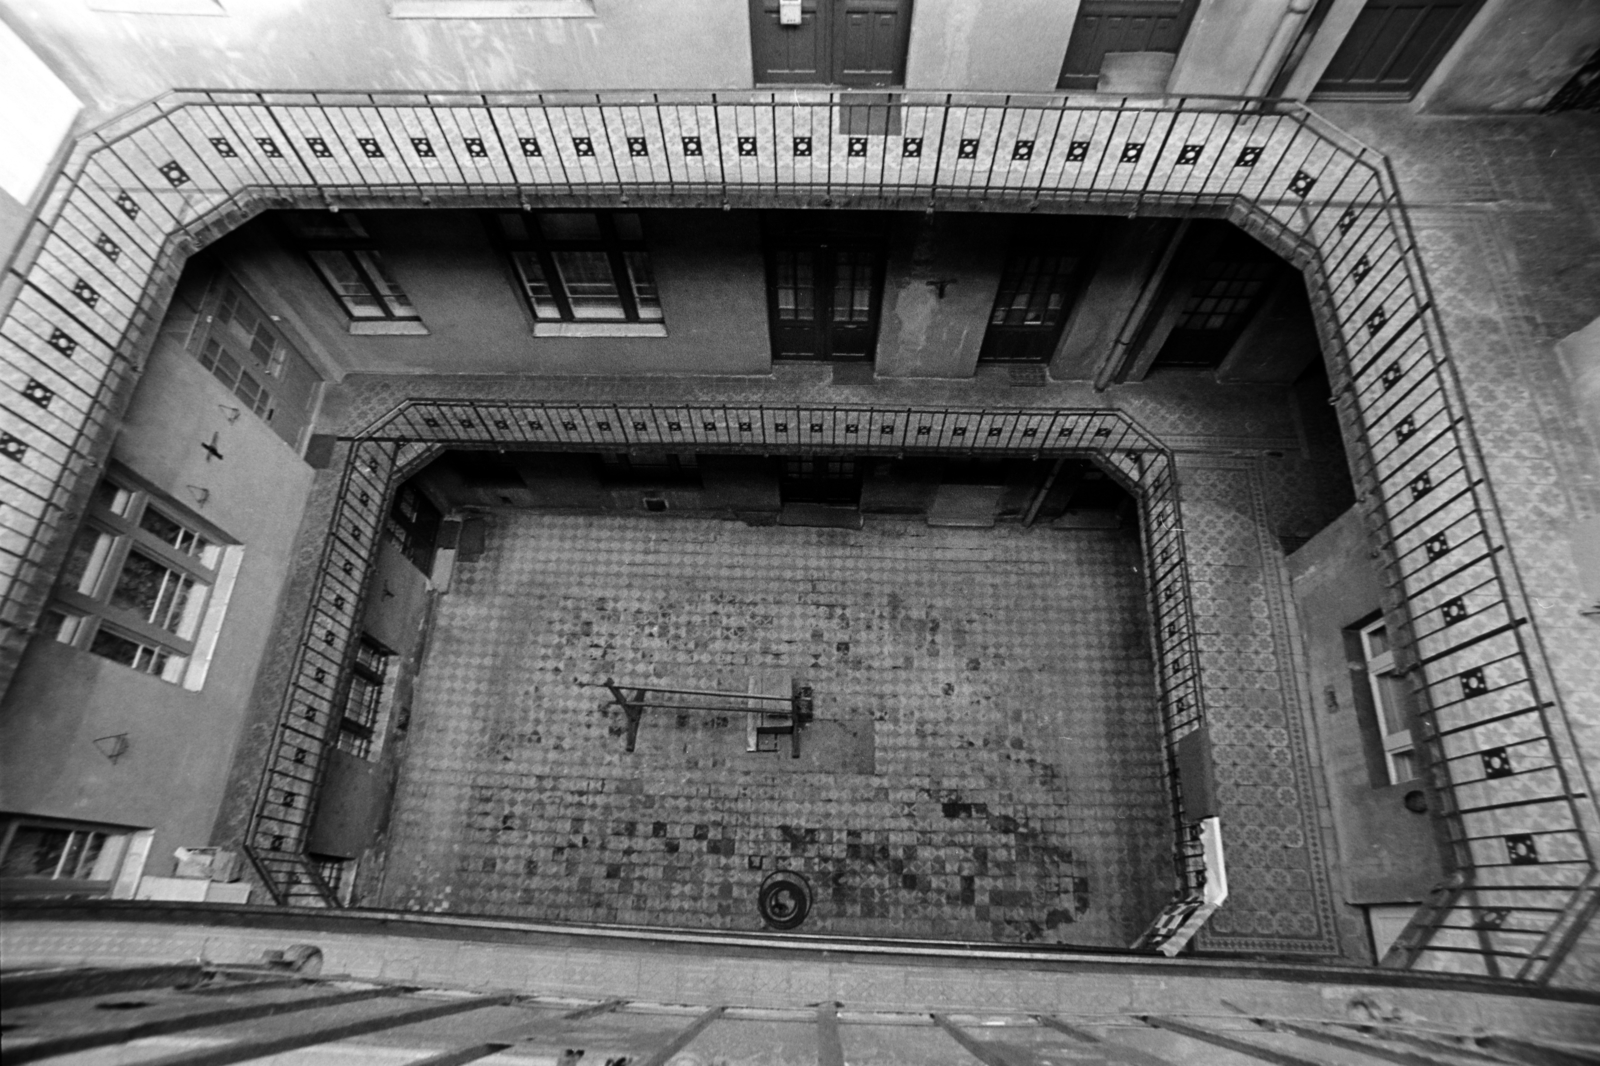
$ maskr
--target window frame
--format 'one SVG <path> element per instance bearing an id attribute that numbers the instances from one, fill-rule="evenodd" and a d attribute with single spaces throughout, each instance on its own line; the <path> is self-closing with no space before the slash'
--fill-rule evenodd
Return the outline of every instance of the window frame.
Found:
<path id="1" fill-rule="evenodd" d="M 351 212 L 327 213 L 345 223 L 343 232 L 311 232 L 305 215 L 321 215 L 321 212 L 290 212 L 286 222 L 291 237 L 316 275 L 352 324 L 365 323 L 422 323 L 421 314 L 386 266 L 375 241 Z M 342 256 L 371 302 L 381 313 L 377 315 L 358 314 L 351 304 L 351 297 L 344 293 L 317 257 L 317 253 L 333 253 Z M 407 312 L 396 311 L 391 303 L 398 296 Z M 367 256 L 381 277 L 375 277 L 361 256 Z M 384 280 L 394 289 L 393 294 L 385 291 Z"/>
<path id="2" fill-rule="evenodd" d="M 1398 670 L 1385 619 L 1380 617 L 1358 628 L 1358 637 L 1368 688 L 1372 701 L 1378 738 L 1382 749 L 1383 762 L 1389 785 L 1397 785 L 1417 780 L 1420 776 L 1415 745 L 1409 723 L 1406 703 L 1396 690 L 1403 682 Z M 1380 630 L 1383 634 L 1384 647 L 1375 651 L 1375 637 Z M 1399 720 L 1399 728 L 1392 728 L 1394 718 Z"/>
<path id="3" fill-rule="evenodd" d="M 494 241 L 506 255 L 515 285 L 537 326 L 602 327 L 624 325 L 634 327 L 664 327 L 666 316 L 640 212 L 572 209 L 526 212 L 499 211 L 487 213 L 486 220 Z M 579 317 L 575 310 L 568 281 L 558 265 L 557 252 L 599 252 L 604 254 L 621 317 Z M 553 238 L 546 235 L 540 225 L 541 218 L 560 215 L 594 217 L 598 236 L 593 238 Z M 540 309 L 521 256 L 535 257 L 558 315 L 554 318 Z M 640 236 L 636 239 L 622 236 L 616 217 L 631 214 L 638 222 Z M 642 281 L 653 294 L 653 317 L 642 311 L 638 290 Z M 629 254 L 640 255 L 649 277 L 637 280 L 627 258 Z M 521 228 L 521 236 L 511 231 L 508 224 L 513 218 Z"/>
<path id="4" fill-rule="evenodd" d="M 0 899 L 20 896 L 73 894 L 78 895 L 110 896 L 119 888 L 131 864 L 143 865 L 139 845 L 140 830 L 134 827 L 11 813 L 0 814 L 0 872 L 11 855 L 20 829 L 29 828 L 68 833 L 68 844 L 63 848 L 55 871 L 49 876 L 36 874 L 16 876 L 0 873 Z M 72 852 L 71 841 L 79 833 L 106 837 L 96 854 L 95 868 L 105 856 L 109 866 L 104 877 L 60 877 L 61 865 Z M 107 848 L 114 845 L 115 850 L 108 853 Z"/>
<path id="5" fill-rule="evenodd" d="M 343 684 L 339 702 L 340 714 L 338 735 L 335 742 L 338 749 L 356 758 L 374 762 L 381 750 L 379 727 L 383 721 L 383 714 L 394 653 L 385 645 L 363 632 L 358 639 L 350 667 Z M 352 717 L 352 701 L 357 698 L 358 688 L 362 695 L 362 712 Z"/>
<path id="6" fill-rule="evenodd" d="M 237 569 L 238 546 L 208 523 L 118 467 L 103 472 L 73 540 L 74 548 L 91 532 L 99 538 L 89 551 L 81 575 L 71 573 L 72 554 L 64 562 L 46 609 L 46 617 L 56 616 L 52 639 L 161 680 L 197 690 L 203 682 L 205 664 L 227 601 L 227 587 Z M 128 559 L 136 553 L 190 584 L 188 596 L 200 595 L 198 602 L 185 601 L 183 630 L 170 628 L 139 614 L 139 609 L 113 601 L 126 573 Z M 144 524 L 152 510 L 185 533 L 205 540 L 206 547 L 200 556 L 171 543 Z M 134 663 L 127 663 L 94 648 L 101 633 L 135 644 Z M 152 612 L 157 610 L 167 586 L 165 577 Z M 102 487 L 113 488 L 108 501 Z"/>

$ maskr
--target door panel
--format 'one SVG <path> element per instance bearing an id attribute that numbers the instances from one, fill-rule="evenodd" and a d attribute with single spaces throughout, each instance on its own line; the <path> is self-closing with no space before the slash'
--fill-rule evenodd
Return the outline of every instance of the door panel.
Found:
<path id="1" fill-rule="evenodd" d="M 1089 219 L 1046 220 L 1033 219 L 1013 237 L 979 355 L 979 363 L 1048 363 L 1084 281 L 1086 264 L 1097 243 L 1098 226 Z"/>
<path id="2" fill-rule="evenodd" d="M 1350 93 L 1413 94 L 1480 5 L 1480 0 L 1368 0 L 1316 87 L 1319 94 Z"/>
<path id="3" fill-rule="evenodd" d="M 790 83 L 817 84 L 829 81 L 829 42 L 826 30 L 827 21 L 819 11 L 819 3 L 824 6 L 832 0 L 803 0 L 801 26 L 780 26 L 778 0 L 751 0 L 752 47 L 756 81 L 764 83 Z"/>
<path id="4" fill-rule="evenodd" d="M 910 0 L 837 0 L 834 10 L 835 24 L 833 82 L 851 87 L 877 87 L 903 84 L 910 10 Z"/>
<path id="5" fill-rule="evenodd" d="M 1058 89 L 1095 89 L 1105 54 L 1109 52 L 1148 51 L 1175 53 L 1179 51 L 1199 0 L 1082 0 L 1058 83 Z"/>
<path id="6" fill-rule="evenodd" d="M 903 84 L 912 0 L 803 0 L 800 26 L 780 25 L 778 0 L 751 0 L 752 51 L 756 83 L 833 84 L 855 87 L 880 87 Z"/>

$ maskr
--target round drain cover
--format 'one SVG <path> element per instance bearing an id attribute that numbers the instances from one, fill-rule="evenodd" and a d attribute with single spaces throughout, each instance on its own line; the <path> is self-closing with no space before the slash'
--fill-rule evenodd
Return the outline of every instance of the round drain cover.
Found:
<path id="1" fill-rule="evenodd" d="M 792 871 L 780 870 L 768 876 L 761 884 L 758 895 L 758 908 L 763 919 L 772 927 L 781 930 L 793 929 L 803 923 L 810 911 L 812 899 L 810 886 L 801 875 Z"/>

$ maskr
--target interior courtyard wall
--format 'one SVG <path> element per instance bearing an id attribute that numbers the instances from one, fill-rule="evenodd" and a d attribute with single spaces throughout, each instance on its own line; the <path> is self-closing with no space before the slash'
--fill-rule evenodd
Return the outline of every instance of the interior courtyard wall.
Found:
<path id="1" fill-rule="evenodd" d="M 1012 0 L 1002 5 L 980 5 L 961 0 L 915 0 L 908 51 L 906 86 L 915 89 L 966 89 L 1017 92 L 1054 91 L 1081 0 Z"/>
<path id="2" fill-rule="evenodd" d="M 1168 81 L 1168 92 L 1175 94 L 1208 95 L 1245 95 L 1279 28 L 1291 6 L 1292 0 L 1200 0 Z"/>
<path id="3" fill-rule="evenodd" d="M 1370 558 L 1369 538 L 1359 509 L 1351 509 L 1287 558 L 1311 696 L 1309 713 L 1321 758 L 1320 770 L 1329 788 L 1338 854 L 1334 867 L 1335 890 L 1352 905 L 1419 903 L 1445 873 L 1427 812 L 1413 813 L 1403 806 L 1404 795 L 1419 783 L 1388 784 L 1387 777 L 1375 778 L 1374 769 L 1383 772 L 1381 746 L 1373 721 L 1364 721 L 1355 685 L 1366 685 L 1366 675 L 1356 673 L 1347 658 L 1344 632 L 1378 612 L 1381 604 L 1380 582 Z"/>
<path id="4" fill-rule="evenodd" d="M 242 557 L 203 687 L 196 692 L 38 635 L 31 641 L 0 709 L 6 725 L 6 743 L 0 747 L 0 807 L 39 814 L 156 829 L 147 874 L 169 874 L 173 848 L 208 844 L 257 672 L 291 566 L 290 552 L 313 473 L 278 435 L 246 409 L 168 333 L 158 341 L 114 443 L 111 456 L 182 508 L 194 512 L 242 545 Z M 127 733 L 128 751 L 112 763 L 94 740 Z M 202 446 L 211 441 L 223 458 L 212 458 Z"/>
<path id="5" fill-rule="evenodd" d="M 237 275 L 263 287 L 267 298 L 293 309 L 315 348 L 326 352 L 341 373 L 408 373 L 606 375 L 763 374 L 771 364 L 766 329 L 750 329 L 767 318 L 765 271 L 754 213 L 691 210 L 645 212 L 644 225 L 651 264 L 659 287 L 665 319 L 666 337 L 538 337 L 508 257 L 493 246 L 482 218 L 472 211 L 359 211 L 358 216 L 429 333 L 417 336 L 352 335 L 348 318 L 301 253 L 287 246 L 270 215 L 228 238 L 224 253 Z"/>
<path id="6" fill-rule="evenodd" d="M 1574 791 L 1593 795 L 1592 776 L 1600 762 L 1600 622 L 1589 615 L 1573 540 L 1600 511 L 1600 455 L 1582 409 L 1581 382 L 1563 362 L 1557 344 L 1600 314 L 1600 207 L 1593 176 L 1600 171 L 1600 119 L 1576 113 L 1535 118 L 1415 119 L 1380 107 L 1326 106 L 1329 119 L 1390 157 L 1396 171 L 1504 523 L 1511 561 L 1524 587 L 1533 625 L 1523 631 L 1545 650 L 1557 699 L 1577 746 L 1566 767 Z"/>
<path id="7" fill-rule="evenodd" d="M 883 296 L 883 313 L 874 365 L 880 377 L 971 377 L 975 370 L 989 313 L 994 303 L 1013 225 L 1027 225 L 1014 216 L 943 214 L 928 218 L 907 213 L 896 216 Z"/>
<path id="8" fill-rule="evenodd" d="M 1425 113 L 1469 115 L 1498 112 L 1536 111 L 1552 98 L 1600 45 L 1600 6 L 1584 0 L 1487 0 L 1443 57 L 1411 104 Z"/>
<path id="9" fill-rule="evenodd" d="M 382 0 L 320 4 L 284 4 L 275 0 L 228 0 L 219 16 L 124 13 L 92 10 L 88 4 L 33 0 L 9 0 L 3 16 L 86 104 L 82 123 L 99 122 L 174 87 L 346 90 L 390 90 L 725 89 L 750 87 L 752 76 L 747 0 L 595 0 L 592 18 L 393 18 Z"/>

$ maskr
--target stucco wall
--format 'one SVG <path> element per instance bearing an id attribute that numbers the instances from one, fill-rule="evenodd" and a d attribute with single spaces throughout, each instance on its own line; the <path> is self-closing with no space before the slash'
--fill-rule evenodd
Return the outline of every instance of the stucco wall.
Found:
<path id="1" fill-rule="evenodd" d="M 244 545 L 242 560 L 204 687 L 194 692 L 45 638 L 34 639 L 0 708 L 6 743 L 0 747 L 0 808 L 156 829 L 147 873 L 169 874 L 174 847 L 207 844 L 246 706 L 290 563 L 289 552 L 311 480 L 311 471 L 272 430 L 247 412 L 230 424 L 223 406 L 237 408 L 238 401 L 168 336 L 154 350 L 112 452 L 115 459 Z M 129 750 L 114 765 L 93 745 L 94 738 L 127 732 Z M 200 445 L 214 435 L 223 460 L 209 459 Z M 196 489 L 210 494 L 198 504 Z"/>
<path id="2" fill-rule="evenodd" d="M 1488 0 L 1442 59 L 1416 98 L 1416 105 L 1429 113 L 1471 113 L 1538 110 L 1554 95 L 1600 45 L 1600 5 L 1590 0 Z"/>
<path id="3" fill-rule="evenodd" d="M 3 15 L 86 103 L 86 119 L 103 118 L 171 88 L 511 90 L 747 87 L 753 83 L 746 0 L 594 0 L 595 18 L 397 19 L 390 17 L 388 0 L 226 0 L 222 17 L 96 12 L 78 0 L 9 0 Z"/>
<path id="4" fill-rule="evenodd" d="M 1365 676 L 1349 669 L 1342 632 L 1379 609 L 1379 578 L 1369 558 L 1369 543 L 1359 511 L 1351 509 L 1287 558 L 1314 705 L 1313 716 L 1339 849 L 1336 871 L 1345 901 L 1354 904 L 1418 902 L 1443 873 L 1428 816 L 1406 810 L 1403 796 L 1419 784 L 1374 784 L 1369 766 L 1368 738 L 1364 740 L 1354 685 L 1365 682 Z"/>
<path id="5" fill-rule="evenodd" d="M 1080 0 L 1008 0 L 1003 4 L 976 4 L 966 0 L 916 0 L 908 49 L 906 83 L 908 88 L 1020 91 L 1053 90 L 1057 83 Z"/>

